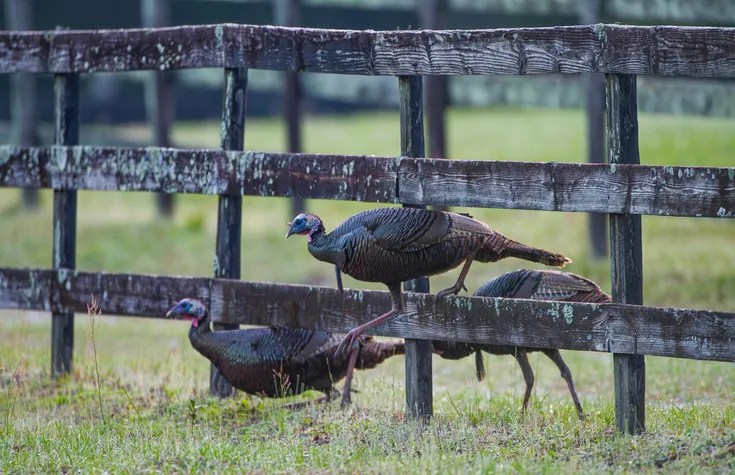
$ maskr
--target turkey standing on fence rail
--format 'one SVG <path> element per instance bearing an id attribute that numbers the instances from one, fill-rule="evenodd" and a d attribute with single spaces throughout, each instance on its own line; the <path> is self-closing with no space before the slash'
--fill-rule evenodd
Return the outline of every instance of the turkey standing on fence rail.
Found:
<path id="1" fill-rule="evenodd" d="M 350 402 L 352 371 L 355 367 L 362 369 L 372 369 L 392 355 L 405 354 L 404 342 L 379 342 L 370 337 L 361 338 L 355 351 L 345 354 L 336 355 L 336 349 L 342 338 L 325 331 L 276 327 L 252 329 L 229 330 L 212 332 L 210 328 L 210 315 L 203 303 L 195 299 L 184 298 L 168 311 L 166 318 L 176 317 L 191 319 L 192 323 L 189 332 L 189 340 L 194 348 L 213 363 L 234 387 L 246 393 L 270 397 L 282 397 L 299 394 L 308 389 L 324 392 L 331 399 L 335 394 L 334 383 L 346 377 L 343 393 L 343 404 Z"/>
<path id="2" fill-rule="evenodd" d="M 556 271 L 526 270 L 519 270 L 503 274 L 487 282 L 476 291 L 473 295 L 484 297 L 519 298 L 537 300 L 550 300 L 574 302 L 603 303 L 611 302 L 610 296 L 602 291 L 593 281 L 574 274 Z M 541 351 L 555 363 L 561 372 L 561 376 L 566 382 L 580 419 L 584 417 L 582 408 L 575 390 L 571 373 L 558 350 L 497 345 L 476 344 L 445 341 L 432 341 L 433 350 L 444 359 L 460 359 L 468 356 L 474 352 L 478 380 L 483 380 L 485 373 L 481 351 L 498 355 L 514 355 L 521 368 L 526 385 L 522 408 L 525 413 L 534 383 L 534 375 L 527 356 L 527 352 Z"/>
<path id="3" fill-rule="evenodd" d="M 401 283 L 415 278 L 442 273 L 465 263 L 454 285 L 437 293 L 437 298 L 458 293 L 464 286 L 464 281 L 472 261 L 494 262 L 507 257 L 514 257 L 553 266 L 562 267 L 572 261 L 562 255 L 530 247 L 506 238 L 485 224 L 468 216 L 445 211 L 410 208 L 379 208 L 358 213 L 348 218 L 330 233 L 326 233 L 320 218 L 310 213 L 302 213 L 294 218 L 286 237 L 296 234 L 307 235 L 309 252 L 319 260 L 335 264 L 341 271 L 359 280 L 373 282 L 381 282 L 388 286 L 391 295 L 392 310 L 350 331 L 338 349 L 348 348 L 367 329 L 375 326 L 401 313 L 404 309 L 401 294 Z"/>

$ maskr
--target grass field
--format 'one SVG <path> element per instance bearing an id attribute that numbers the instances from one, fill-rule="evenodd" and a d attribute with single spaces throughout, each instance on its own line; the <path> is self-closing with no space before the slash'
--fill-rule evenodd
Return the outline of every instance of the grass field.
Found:
<path id="1" fill-rule="evenodd" d="M 511 472 L 515 473 L 697 471 L 728 473 L 735 471 L 735 368 L 732 364 L 647 358 L 648 434 L 635 438 L 614 435 L 611 356 L 603 354 L 565 352 L 589 419 L 577 421 L 565 385 L 552 363 L 533 352 L 531 361 L 538 375 L 528 417 L 521 419 L 518 411 L 523 388 L 521 372 L 511 357 L 488 357 L 488 381 L 476 383 L 472 361 L 450 362 L 434 358 L 435 419 L 425 427 L 404 420 L 403 358 L 395 358 L 373 372 L 357 374 L 353 408 L 343 411 L 336 405 L 291 411 L 280 408 L 281 402 L 240 395 L 224 402 L 206 397 L 208 363 L 188 346 L 186 323 L 106 316 L 104 309 L 91 339 L 88 318 L 77 316 L 74 373 L 57 383 L 49 380 L 50 319 L 45 313 L 0 311 L 0 472 L 323 472 Z M 176 216 L 172 221 L 157 219 L 150 194 L 79 192 L 77 263 L 82 270 L 207 276 L 212 274 L 216 218 L 216 197 L 178 196 Z M 735 224 L 730 220 L 644 217 L 644 300 L 652 305 L 735 310 Z M 557 161 L 582 161 L 584 146 L 584 118 L 579 111 L 532 110 L 452 111 L 449 116 L 449 152 L 452 158 Z M 302 239 L 283 240 L 289 202 L 280 198 L 244 198 L 242 263 L 243 279 L 334 285 L 332 268 L 309 257 Z M 733 166 L 735 126 L 726 120 L 643 115 L 640 122 L 641 162 L 651 164 Z M 583 214 L 471 209 L 472 213 L 510 237 L 564 253 L 575 260 L 569 271 L 588 275 L 609 290 L 608 263 L 587 260 L 586 218 Z M 309 117 L 304 132 L 307 151 L 395 155 L 399 144 L 397 114 L 373 114 L 344 117 Z M 42 209 L 28 214 L 18 206 L 19 191 L 0 189 L 0 266 L 49 267 L 51 259 L 51 195 L 42 191 Z M 284 131 L 276 120 L 252 120 L 247 124 L 246 149 L 280 150 Z M 173 135 L 181 147 L 218 146 L 219 124 L 180 124 Z M 331 228 L 351 213 L 374 205 L 320 201 L 306 203 Z M 525 265 L 511 260 L 472 268 L 467 283 L 470 292 L 493 275 Z M 431 279 L 434 290 L 451 284 L 457 272 Z M 145 127 L 126 128 L 127 139 L 145 139 Z M 382 288 L 345 278 L 349 287 Z"/>

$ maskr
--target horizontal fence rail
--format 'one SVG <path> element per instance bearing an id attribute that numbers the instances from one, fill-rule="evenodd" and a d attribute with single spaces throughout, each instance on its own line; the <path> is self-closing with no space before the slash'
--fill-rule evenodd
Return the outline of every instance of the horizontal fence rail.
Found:
<path id="1" fill-rule="evenodd" d="M 438 339 L 520 346 L 677 357 L 702 360 L 735 361 L 735 313 L 671 308 L 646 307 L 621 304 L 592 304 L 469 297 L 451 297 L 438 302 L 432 294 L 406 292 L 406 313 L 376 328 L 379 335 L 420 339 Z M 86 312 L 86 305 L 92 293 L 105 314 L 164 318 L 166 311 L 179 299 L 187 296 L 201 298 L 209 307 L 215 322 L 261 325 L 280 325 L 345 332 L 381 313 L 391 305 L 388 292 L 345 289 L 344 293 L 325 287 L 249 282 L 226 279 L 98 273 L 67 270 L 0 268 L 0 307 L 30 310 Z"/>
<path id="2" fill-rule="evenodd" d="M 390 157 L 250 152 L 156 148 L 63 147 L 59 146 L 27 148 L 0 146 L 0 187 L 6 187 L 167 192 L 339 199 L 371 202 L 609 213 L 732 218 L 735 214 L 735 168 L 650 166 L 644 165 L 476 161 Z"/>
<path id="3" fill-rule="evenodd" d="M 577 26 L 475 30 L 369 31 L 316 29 L 227 24 L 147 29 L 19 32 L 0 31 L 0 73 L 25 72 L 75 73 L 196 68 L 246 68 L 369 75 L 505 75 L 590 72 L 701 77 L 735 77 L 735 50 L 732 46 L 735 29 L 715 27 L 640 26 L 604 24 Z"/>

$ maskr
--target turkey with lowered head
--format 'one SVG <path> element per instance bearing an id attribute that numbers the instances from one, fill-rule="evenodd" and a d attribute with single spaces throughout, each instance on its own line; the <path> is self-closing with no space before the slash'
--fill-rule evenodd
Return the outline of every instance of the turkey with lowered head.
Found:
<path id="1" fill-rule="evenodd" d="M 575 302 L 602 303 L 612 302 L 610 296 L 604 292 L 593 281 L 574 274 L 548 270 L 519 270 L 503 274 L 487 282 L 474 293 L 475 296 Z M 522 347 L 442 341 L 432 341 L 433 351 L 445 359 L 461 359 L 474 353 L 478 380 L 483 380 L 485 373 L 481 351 L 498 355 L 513 355 L 520 365 L 526 385 L 522 407 L 525 412 L 534 383 L 534 374 L 527 356 L 528 352 L 541 351 L 551 359 L 559 369 L 562 377 L 566 382 L 579 417 L 583 419 L 583 411 L 574 386 L 571 372 L 557 349 L 526 348 Z"/>
<path id="2" fill-rule="evenodd" d="M 282 397 L 299 394 L 308 389 L 313 389 L 325 393 L 329 399 L 335 395 L 334 384 L 346 376 L 342 402 L 350 403 L 352 369 L 372 369 L 392 355 L 405 354 L 404 342 L 381 342 L 369 337 L 361 338 L 350 352 L 337 354 L 336 349 L 342 338 L 323 331 L 277 327 L 218 331 L 211 331 L 209 311 L 201 301 L 185 297 L 169 310 L 166 316 L 190 319 L 189 339 L 193 347 L 215 365 L 224 377 L 236 388 L 246 393 L 270 397 Z"/>

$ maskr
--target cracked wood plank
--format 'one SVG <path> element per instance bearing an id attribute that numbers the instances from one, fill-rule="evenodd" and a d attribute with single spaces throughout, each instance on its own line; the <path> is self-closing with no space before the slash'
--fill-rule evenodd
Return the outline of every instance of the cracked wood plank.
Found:
<path id="1" fill-rule="evenodd" d="M 152 147 L 146 148 L 124 148 L 81 146 L 68 148 L 58 147 L 23 148 L 0 145 L 0 186 L 47 187 L 58 189 L 81 189 L 111 191 L 161 191 L 169 193 L 185 193 L 323 198 L 395 203 L 397 159 L 383 157 L 252 152 L 214 150 L 187 150 Z"/>
<path id="2" fill-rule="evenodd" d="M 399 200 L 404 203 L 421 203 L 431 205 L 480 207 L 606 213 L 625 213 L 655 215 L 684 216 L 732 217 L 735 213 L 735 168 L 679 167 L 633 165 L 584 164 L 547 162 L 469 161 L 434 159 L 415 160 L 406 158 L 401 160 L 399 171 Z"/>
<path id="3" fill-rule="evenodd" d="M 159 191 L 185 193 L 245 195 L 316 198 L 419 205 L 484 207 L 560 211 L 733 218 L 735 214 L 735 168 L 653 166 L 621 164 L 592 164 L 455 160 L 388 157 L 166 149 L 161 148 L 57 147 L 28 148 L 0 146 L 0 186 L 129 191 Z"/>
<path id="4" fill-rule="evenodd" d="M 628 214 L 609 214 L 610 244 L 610 257 L 612 292 L 613 301 L 636 305 L 643 305 L 642 234 L 641 216 Z M 637 86 L 636 75 L 606 75 L 607 132 L 608 142 L 608 163 L 613 164 L 640 164 L 638 145 Z M 645 358 L 641 355 L 613 354 L 616 419 L 616 427 L 621 433 L 638 434 L 645 432 Z"/>
<path id="5" fill-rule="evenodd" d="M 641 26 L 605 24 L 553 27 L 475 30 L 378 31 L 336 30 L 227 24 L 144 29 L 20 32 L 0 31 L 0 73 L 23 72 L 47 72 L 58 73 L 110 71 L 157 70 L 193 68 L 242 68 L 369 75 L 507 75 L 593 72 L 704 77 L 735 77 L 735 29 L 715 27 Z"/>
<path id="6" fill-rule="evenodd" d="M 534 347 L 663 356 L 735 362 L 735 313 L 673 308 L 662 308 L 617 304 L 591 304 L 469 297 L 451 297 L 438 302 L 432 294 L 404 293 L 407 313 L 376 328 L 373 334 L 426 340 L 437 339 Z M 163 318 L 167 310 L 179 299 L 187 296 L 200 298 L 209 305 L 215 322 L 314 328 L 344 332 L 384 312 L 391 305 L 388 292 L 345 289 L 344 293 L 325 287 L 238 281 L 226 279 L 97 273 L 68 270 L 0 268 L 0 308 L 8 308 L 49 311 L 53 304 L 71 311 L 85 312 L 90 295 L 94 294 L 104 314 Z"/>

